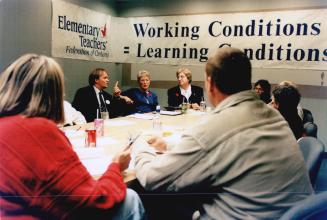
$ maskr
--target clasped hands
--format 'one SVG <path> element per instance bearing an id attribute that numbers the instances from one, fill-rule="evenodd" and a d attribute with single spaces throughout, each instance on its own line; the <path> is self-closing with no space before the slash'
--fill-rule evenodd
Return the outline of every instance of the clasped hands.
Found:
<path id="1" fill-rule="evenodd" d="M 149 145 L 155 148 L 157 154 L 158 153 L 164 153 L 167 149 L 167 145 L 166 141 L 162 138 L 157 136 L 151 136 L 147 141 Z"/>

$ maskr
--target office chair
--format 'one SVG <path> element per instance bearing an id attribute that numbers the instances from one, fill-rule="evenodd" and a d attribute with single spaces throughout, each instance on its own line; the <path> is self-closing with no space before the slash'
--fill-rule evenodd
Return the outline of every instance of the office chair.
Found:
<path id="1" fill-rule="evenodd" d="M 323 158 L 324 148 L 324 144 L 319 140 L 313 137 L 303 137 L 298 140 L 298 143 L 303 154 L 306 165 L 308 169 L 311 182 L 312 185 L 314 188 L 317 175 Z"/>
<path id="2" fill-rule="evenodd" d="M 289 209 L 280 219 L 281 220 L 318 220 L 327 219 L 327 191 L 326 191 L 319 194 L 315 194 L 310 196 L 304 200 L 301 201 L 294 206 Z"/>
<path id="3" fill-rule="evenodd" d="M 304 131 L 305 136 L 308 136 L 317 138 L 317 132 L 318 128 L 316 124 L 312 122 L 308 122 L 303 125 Z"/>

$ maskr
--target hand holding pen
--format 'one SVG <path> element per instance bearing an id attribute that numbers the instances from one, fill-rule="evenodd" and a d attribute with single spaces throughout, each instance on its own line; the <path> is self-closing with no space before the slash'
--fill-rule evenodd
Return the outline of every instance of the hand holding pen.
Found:
<path id="1" fill-rule="evenodd" d="M 119 153 L 114 157 L 112 161 L 119 164 L 121 172 L 127 169 L 129 165 L 131 158 L 131 151 L 130 149 L 133 144 L 139 137 L 141 133 L 140 133 L 133 138 L 129 133 L 128 142 L 127 146 L 123 149 L 123 151 Z"/>

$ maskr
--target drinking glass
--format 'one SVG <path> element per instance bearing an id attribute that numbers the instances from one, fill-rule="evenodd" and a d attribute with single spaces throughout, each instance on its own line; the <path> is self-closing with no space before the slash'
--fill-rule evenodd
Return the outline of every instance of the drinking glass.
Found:
<path id="1" fill-rule="evenodd" d="M 101 111 L 101 119 L 105 120 L 109 119 L 109 112 L 107 111 Z"/>
<path id="2" fill-rule="evenodd" d="M 86 147 L 96 147 L 96 129 L 86 129 L 88 130 L 84 130 L 86 131 L 86 135 L 85 142 Z"/>

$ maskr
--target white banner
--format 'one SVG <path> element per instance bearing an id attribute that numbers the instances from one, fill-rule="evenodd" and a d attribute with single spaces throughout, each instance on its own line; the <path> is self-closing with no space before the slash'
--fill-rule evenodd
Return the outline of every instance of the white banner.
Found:
<path id="1" fill-rule="evenodd" d="M 53 1 L 53 23 L 52 27 L 53 33 L 52 45 L 53 56 L 80 59 L 97 60 L 109 62 L 166 64 L 173 65 L 203 65 L 211 54 L 220 47 L 230 46 L 242 49 L 252 61 L 253 68 L 275 68 L 298 69 L 327 70 L 327 9 L 263 12 L 216 14 L 180 16 L 168 16 L 121 18 L 112 17 L 110 22 L 109 16 L 66 3 L 58 1 Z M 68 25 L 68 21 L 76 23 L 75 27 L 85 25 L 89 27 L 86 34 L 79 29 Z M 77 53 L 80 49 L 88 51 L 88 55 Z M 103 37 L 102 30 L 107 27 L 107 34 Z M 101 54 L 96 57 L 95 53 Z"/>
<path id="2" fill-rule="evenodd" d="M 286 11 L 241 13 L 201 15 L 180 16 L 148 17 L 121 19 L 117 20 L 115 26 L 120 27 L 125 37 L 121 39 L 117 39 L 111 49 L 115 52 L 116 62 L 138 63 L 155 63 L 177 65 L 198 65 L 205 62 L 210 54 L 220 47 L 229 46 L 243 49 L 252 61 L 253 67 L 301 69 L 308 69 L 327 70 L 327 8 L 317 10 L 308 10 Z"/>
<path id="3" fill-rule="evenodd" d="M 58 0 L 53 0 L 52 3 L 53 10 L 52 17 L 52 56 L 66 58 L 78 59 L 108 62 L 108 58 L 110 57 L 109 48 L 110 45 L 109 40 L 109 28 L 111 17 L 108 15 L 100 13 Z"/>

